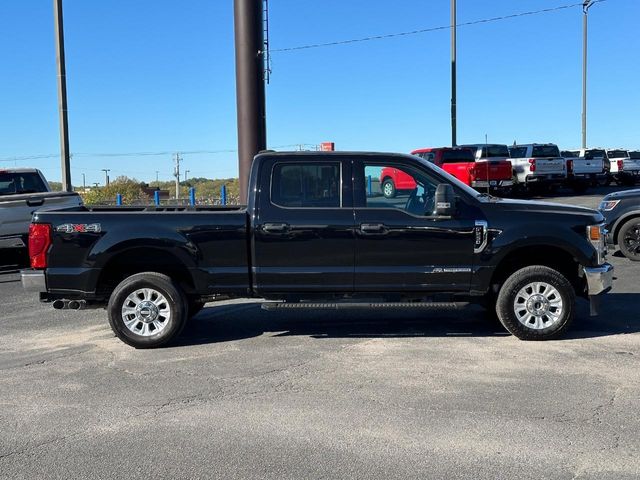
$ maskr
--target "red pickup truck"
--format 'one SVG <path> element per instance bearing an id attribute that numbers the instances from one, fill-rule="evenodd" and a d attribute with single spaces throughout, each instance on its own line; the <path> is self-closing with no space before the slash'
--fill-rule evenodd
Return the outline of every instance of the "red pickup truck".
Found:
<path id="1" fill-rule="evenodd" d="M 508 192 L 512 186 L 512 169 L 511 162 L 507 160 L 496 160 L 476 161 L 474 154 L 470 149 L 466 148 L 443 147 L 441 148 L 427 148 L 414 150 L 410 152 L 434 164 L 473 188 L 488 188 L 493 191 Z M 384 168 L 381 174 L 380 183 L 384 197 L 393 198 L 398 190 L 411 190 L 415 188 L 415 183 L 411 177 L 393 168 Z"/>

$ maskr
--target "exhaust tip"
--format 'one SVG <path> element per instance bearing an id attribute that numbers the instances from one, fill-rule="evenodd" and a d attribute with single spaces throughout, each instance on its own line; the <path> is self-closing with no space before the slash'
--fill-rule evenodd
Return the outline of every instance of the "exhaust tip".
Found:
<path id="1" fill-rule="evenodd" d="M 68 306 L 69 309 L 74 310 L 79 310 L 81 307 L 81 305 L 79 301 L 71 300 L 73 301 L 69 301 Z"/>
<path id="2" fill-rule="evenodd" d="M 63 300 L 54 300 L 52 304 L 53 308 L 58 310 L 66 308 L 65 307 L 65 301 Z"/>

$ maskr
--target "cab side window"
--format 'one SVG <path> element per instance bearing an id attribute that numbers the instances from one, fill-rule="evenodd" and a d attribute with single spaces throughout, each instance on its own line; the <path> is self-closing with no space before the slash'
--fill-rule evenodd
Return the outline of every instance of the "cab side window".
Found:
<path id="1" fill-rule="evenodd" d="M 274 165 L 272 173 L 271 196 L 272 203 L 278 206 L 290 208 L 341 208 L 341 185 L 340 164 L 336 162 L 301 162 L 299 163 L 279 163 Z"/>

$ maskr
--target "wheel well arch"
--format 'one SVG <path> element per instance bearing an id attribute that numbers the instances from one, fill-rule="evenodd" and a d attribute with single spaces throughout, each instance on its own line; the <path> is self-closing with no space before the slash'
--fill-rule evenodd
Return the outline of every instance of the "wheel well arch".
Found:
<path id="1" fill-rule="evenodd" d="M 630 220 L 640 218 L 640 211 L 636 211 L 628 214 L 617 221 L 614 225 L 614 230 L 612 233 L 612 238 L 615 244 L 618 245 L 618 236 L 623 226 Z"/>
<path id="2" fill-rule="evenodd" d="M 533 265 L 542 265 L 556 270 L 566 277 L 573 286 L 577 293 L 580 294 L 584 288 L 584 281 L 580 274 L 579 266 L 580 264 L 576 258 L 568 251 L 560 247 L 551 245 L 533 245 L 531 246 L 522 246 L 510 252 L 503 258 L 499 262 L 492 275 L 490 283 L 492 290 L 496 291 L 510 275 L 522 268 Z"/>
<path id="3" fill-rule="evenodd" d="M 100 297 L 108 298 L 119 283 L 126 278 L 137 273 L 150 272 L 165 274 L 177 283 L 187 293 L 193 291 L 195 286 L 192 276 L 185 264 L 174 254 L 166 250 L 155 247 L 135 247 L 118 253 L 108 260 L 102 268 L 99 275 L 96 286 L 96 294 Z"/>

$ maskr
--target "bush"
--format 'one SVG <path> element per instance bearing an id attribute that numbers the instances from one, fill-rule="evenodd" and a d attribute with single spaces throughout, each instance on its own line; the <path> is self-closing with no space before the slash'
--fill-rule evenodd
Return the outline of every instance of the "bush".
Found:
<path id="1" fill-rule="evenodd" d="M 109 204 L 115 204 L 117 194 L 122 194 L 122 205 L 128 205 L 146 203 L 151 203 L 150 197 L 144 193 L 143 187 L 147 185 L 136 180 L 125 177 L 118 177 L 107 186 L 94 188 L 86 192 L 81 192 L 84 203 L 88 205 Z"/>

